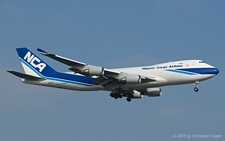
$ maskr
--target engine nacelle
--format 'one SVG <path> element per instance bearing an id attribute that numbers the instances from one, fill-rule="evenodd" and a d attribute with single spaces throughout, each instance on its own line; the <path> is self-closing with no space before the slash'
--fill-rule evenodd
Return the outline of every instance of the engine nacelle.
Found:
<path id="1" fill-rule="evenodd" d="M 131 98 L 142 98 L 143 97 L 140 92 L 139 92 L 135 90 L 133 90 L 133 93 Z"/>
<path id="2" fill-rule="evenodd" d="M 94 67 L 90 67 L 83 69 L 85 70 L 81 70 L 81 73 L 86 75 L 95 76 L 100 76 L 104 75 L 104 68 L 102 67 L 98 67 L 92 66 Z"/>
<path id="3" fill-rule="evenodd" d="M 129 75 L 125 77 L 121 80 L 124 81 L 126 83 L 130 84 L 134 84 L 141 83 L 141 76 L 139 75 Z"/>
<path id="4" fill-rule="evenodd" d="M 145 92 L 142 92 L 143 95 L 148 95 L 150 97 L 161 96 L 162 94 L 162 92 L 160 88 L 147 88 Z"/>

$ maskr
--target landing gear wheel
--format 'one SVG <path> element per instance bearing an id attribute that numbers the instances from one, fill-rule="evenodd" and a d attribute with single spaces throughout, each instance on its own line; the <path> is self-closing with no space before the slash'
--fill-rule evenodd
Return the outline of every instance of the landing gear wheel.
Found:
<path id="1" fill-rule="evenodd" d="M 121 88 L 120 88 L 113 90 L 110 94 L 110 96 L 116 99 L 121 98 L 124 96 L 123 93 L 124 90 Z"/>
<path id="2" fill-rule="evenodd" d="M 198 80 L 197 82 L 196 80 L 195 85 L 194 91 L 197 92 L 199 91 L 198 86 L 200 82 Z"/>
<path id="3" fill-rule="evenodd" d="M 131 100 L 131 98 L 129 97 L 126 99 L 129 103 Z"/>
<path id="4" fill-rule="evenodd" d="M 111 93 L 110 96 L 113 97 L 114 97 L 115 93 Z"/>
<path id="5" fill-rule="evenodd" d="M 199 90 L 196 86 L 194 89 L 195 92 L 198 92 Z"/>

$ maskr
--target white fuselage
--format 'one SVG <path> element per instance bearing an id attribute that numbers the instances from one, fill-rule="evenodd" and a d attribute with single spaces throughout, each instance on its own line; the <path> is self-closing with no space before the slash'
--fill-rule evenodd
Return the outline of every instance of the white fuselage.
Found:
<path id="1" fill-rule="evenodd" d="M 151 66 L 136 67 L 126 68 L 111 69 L 111 70 L 118 71 L 126 73 L 134 74 L 138 74 L 142 76 L 149 77 L 153 77 L 157 80 L 156 81 L 134 84 L 125 84 L 121 87 L 126 90 L 142 90 L 148 88 L 158 87 L 170 85 L 177 85 L 182 84 L 193 83 L 197 81 L 202 81 L 210 78 L 214 76 L 218 73 L 216 68 L 203 62 L 200 60 L 185 60 L 183 61 L 178 61 L 159 64 Z M 73 82 L 65 80 L 60 80 L 48 77 L 47 76 L 46 80 L 38 81 L 27 80 L 21 79 L 25 83 L 39 85 L 66 89 L 73 90 L 87 91 L 100 90 L 108 90 L 110 89 L 106 89 L 100 85 L 96 84 L 83 83 L 77 82 Z M 70 73 L 70 75 L 78 75 L 80 74 L 76 74 Z"/>

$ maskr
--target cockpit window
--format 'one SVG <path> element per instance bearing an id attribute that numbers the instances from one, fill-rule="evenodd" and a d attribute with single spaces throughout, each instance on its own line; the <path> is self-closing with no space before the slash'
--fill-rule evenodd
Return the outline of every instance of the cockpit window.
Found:
<path id="1" fill-rule="evenodd" d="M 199 61 L 199 63 L 206 63 L 203 61 Z"/>

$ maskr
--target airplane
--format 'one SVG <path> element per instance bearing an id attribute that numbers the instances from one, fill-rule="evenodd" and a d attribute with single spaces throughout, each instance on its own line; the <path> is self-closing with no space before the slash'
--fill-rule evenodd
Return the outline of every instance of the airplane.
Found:
<path id="1" fill-rule="evenodd" d="M 14 71 L 7 71 L 10 73 L 20 78 L 23 83 L 45 86 L 58 88 L 65 89 L 83 91 L 96 91 L 100 90 L 111 91 L 110 96 L 116 99 L 126 97 L 126 99 L 129 103 L 132 99 L 139 99 L 144 96 L 153 97 L 161 96 L 162 92 L 161 87 L 165 86 L 174 85 L 179 85 L 184 84 L 195 83 L 194 91 L 198 93 L 199 89 L 198 86 L 200 82 L 212 78 L 220 72 L 217 68 L 210 65 L 201 60 L 185 60 L 170 62 L 148 66 L 135 67 L 125 68 L 109 69 L 99 66 L 90 65 L 85 63 L 66 58 L 58 55 L 49 53 L 41 49 L 37 49 L 39 53 L 43 55 L 51 58 L 57 61 L 69 66 L 70 72 L 59 72 L 55 70 L 37 56 L 26 47 L 16 48 L 19 58 L 25 73 Z"/>

